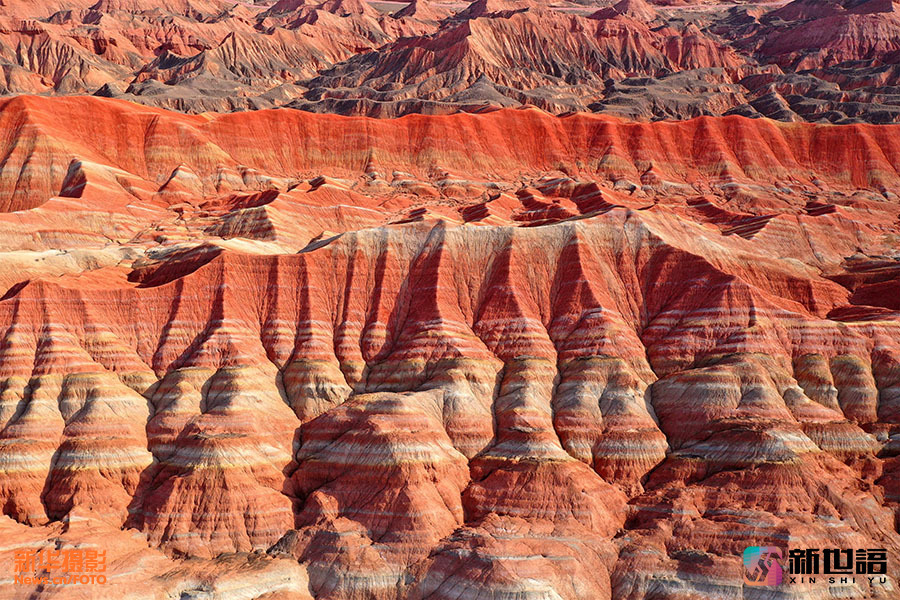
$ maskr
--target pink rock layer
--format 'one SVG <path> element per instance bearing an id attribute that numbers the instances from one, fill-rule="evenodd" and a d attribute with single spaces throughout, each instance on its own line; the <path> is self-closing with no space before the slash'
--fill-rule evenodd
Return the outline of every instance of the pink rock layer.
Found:
<path id="1" fill-rule="evenodd" d="M 896 127 L 786 125 L 738 118 L 638 125 L 592 116 L 553 117 L 535 110 L 377 121 L 280 111 L 194 118 L 107 100 L 21 98 L 1 104 L 4 206 L 21 210 L 0 215 L 0 285 L 0 560 L 12 562 L 16 548 L 105 544 L 113 572 L 145 589 L 102 588 L 95 597 L 168 597 L 205 591 L 223 598 L 697 598 L 740 594 L 742 548 L 749 546 L 888 548 L 893 572 L 900 543 L 894 520 L 900 501 L 900 317 L 892 290 L 900 278 L 896 195 L 900 149 Z M 85 587 L 10 588 L 9 597 L 78 597 Z M 891 597 L 893 589 L 861 582 L 845 590 L 852 597 Z"/>

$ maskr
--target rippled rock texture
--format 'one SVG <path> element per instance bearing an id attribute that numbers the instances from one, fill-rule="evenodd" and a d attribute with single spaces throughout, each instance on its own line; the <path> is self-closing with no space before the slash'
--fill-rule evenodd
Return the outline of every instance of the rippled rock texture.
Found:
<path id="1" fill-rule="evenodd" d="M 535 109 L 380 120 L 281 110 L 190 116 L 103 98 L 18 98 L 0 103 L 0 511 L 0 564 L 11 563 L 16 548 L 102 546 L 108 553 L 110 583 L 103 589 L 2 584 L 4 597 L 420 599 L 457 598 L 671 599 L 742 596 L 740 554 L 747 545 L 887 548 L 893 560 L 900 548 L 895 516 L 900 504 L 900 252 L 900 129 L 894 126 L 790 124 L 734 117 L 642 125 L 594 115 L 552 116 Z M 808 588 L 809 597 L 896 597 L 896 587 L 858 585 Z"/>
<path id="2" fill-rule="evenodd" d="M 530 105 L 558 114 L 579 111 L 598 112 L 647 121 L 733 114 L 786 121 L 887 123 L 900 121 L 900 5 L 889 0 L 796 0 L 792 2 L 689 2 L 629 0 L 566 1 L 478 0 L 470 4 L 446 1 L 287 0 L 248 2 L 229 0 L 5 0 L 0 7 L 0 94 L 89 95 L 120 98 L 190 113 L 219 112 L 288 106 L 314 112 L 390 117 L 412 113 L 445 114 Z"/>

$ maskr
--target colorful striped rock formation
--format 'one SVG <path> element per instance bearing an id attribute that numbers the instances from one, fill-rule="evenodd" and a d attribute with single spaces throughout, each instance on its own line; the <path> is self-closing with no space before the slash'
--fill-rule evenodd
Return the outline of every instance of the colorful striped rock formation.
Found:
<path id="1" fill-rule="evenodd" d="M 746 546 L 886 548 L 896 575 L 900 497 L 900 126 L 793 124 L 733 117 L 641 124 L 595 115 L 554 116 L 533 108 L 381 120 L 280 110 L 190 116 L 109 99 L 16 97 L 0 105 L 0 598 L 517 599 L 661 599 L 761 597 L 743 589 L 741 553 Z M 17 584 L 10 575 L 17 550 L 105 549 L 106 585 Z M 886 583 L 800 584 L 777 598 L 896 598 L 896 579 Z"/>
<path id="2" fill-rule="evenodd" d="M 552 113 L 597 112 L 645 121 L 737 114 L 789 122 L 900 123 L 900 12 L 893 0 L 734 0 L 655 0 L 652 5 L 645 0 L 476 0 L 470 3 L 445 0 L 386 1 L 368 0 L 2 0 L 0 7 L 0 94 L 83 95 L 117 98 L 194 114 L 285 107 L 317 112 L 384 117 L 533 106 Z"/>

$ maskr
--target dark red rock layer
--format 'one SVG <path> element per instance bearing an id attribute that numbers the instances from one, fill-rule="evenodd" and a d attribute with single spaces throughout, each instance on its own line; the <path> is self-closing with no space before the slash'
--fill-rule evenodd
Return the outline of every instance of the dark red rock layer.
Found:
<path id="1" fill-rule="evenodd" d="M 732 117 L 673 124 L 632 124 L 597 116 L 554 117 L 533 109 L 380 121 L 281 111 L 190 117 L 109 100 L 21 98 L 2 104 L 5 202 L 17 211 L 0 215 L 3 294 L 0 303 L 0 501 L 2 530 L 38 548 L 57 538 L 71 545 L 104 531 L 120 571 L 157 596 L 213 588 L 224 597 L 407 598 L 678 598 L 739 593 L 742 549 L 747 546 L 900 548 L 895 525 L 900 384 L 900 321 L 890 291 L 896 279 L 898 137 L 894 127 L 783 124 Z M 859 582 L 848 595 L 890 597 L 891 590 Z"/>

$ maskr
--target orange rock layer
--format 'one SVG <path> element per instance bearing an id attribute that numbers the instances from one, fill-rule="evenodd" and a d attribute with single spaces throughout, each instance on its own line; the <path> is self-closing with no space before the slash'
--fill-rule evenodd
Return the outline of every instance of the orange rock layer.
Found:
<path id="1" fill-rule="evenodd" d="M 107 544 L 114 573 L 146 584 L 142 598 L 209 593 L 224 598 L 695 598 L 740 595 L 741 553 L 746 546 L 887 548 L 893 558 L 900 549 L 894 514 L 900 503 L 900 317 L 896 303 L 900 137 L 895 127 L 791 125 L 735 118 L 637 125 L 597 116 L 554 117 L 533 109 L 379 121 L 282 111 L 191 117 L 109 100 L 19 98 L 0 105 L 3 157 L 0 267 L 0 523 L 0 559 L 11 562 L 16 546 Z M 9 597 L 76 597 L 84 588 L 13 588 Z M 892 597 L 893 588 L 861 582 L 840 591 L 851 597 Z"/>

